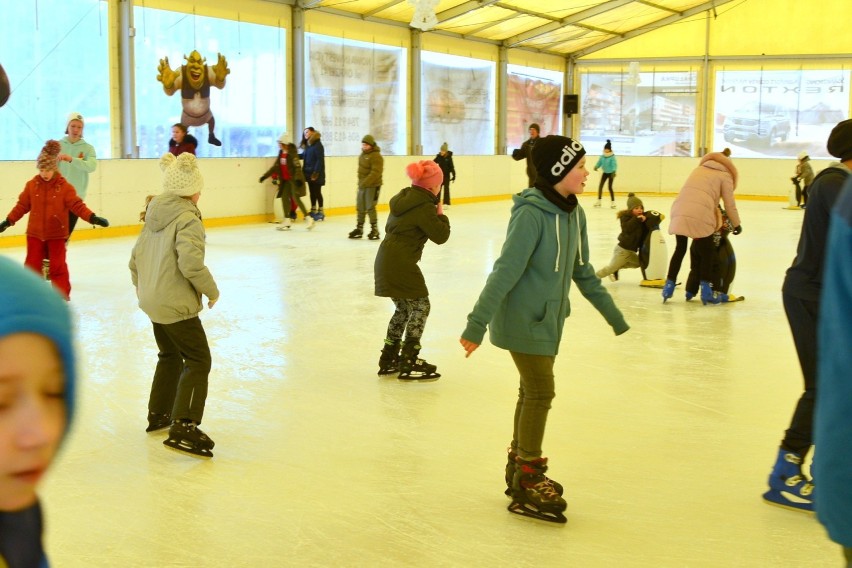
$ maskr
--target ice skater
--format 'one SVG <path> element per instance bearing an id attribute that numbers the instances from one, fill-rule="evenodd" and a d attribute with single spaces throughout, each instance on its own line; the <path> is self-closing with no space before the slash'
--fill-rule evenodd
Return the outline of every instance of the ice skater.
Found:
<path id="1" fill-rule="evenodd" d="M 506 469 L 506 494 L 511 497 L 510 512 L 551 522 L 564 523 L 566 506 L 561 485 L 545 476 L 548 466 L 542 451 L 546 420 L 554 397 L 554 365 L 566 319 L 570 311 L 569 293 L 572 282 L 576 284 L 585 298 L 599 311 L 618 336 L 630 328 L 590 264 L 585 214 L 576 197 L 583 192 L 587 176 L 585 150 L 579 142 L 566 137 L 552 135 L 539 140 L 531 154 L 537 175 L 535 186 L 513 196 L 513 206 L 502 250 L 471 313 L 459 341 L 469 357 L 482 343 L 486 329 L 490 329 L 490 340 L 496 346 L 509 351 L 520 375 L 520 384 Z"/>
<path id="2" fill-rule="evenodd" d="M 392 298 L 395 308 L 387 329 L 387 334 L 379 361 L 379 375 L 387 375 L 399 372 L 398 378 L 402 380 L 434 380 L 440 377 L 436 367 L 419 358 L 422 337 L 430 306 L 426 282 L 418 265 L 427 239 L 439 245 L 449 240 L 450 226 L 448 218 L 444 215 L 441 202 L 438 198 L 444 178 L 441 168 L 433 161 L 420 161 L 408 165 L 405 171 L 413 184 L 390 199 L 390 212 L 385 229 L 386 233 L 377 253 L 374 265 L 375 295 Z"/>
<path id="3" fill-rule="evenodd" d="M 69 217 L 70 213 L 87 220 L 92 224 L 104 227 L 110 226 L 108 220 L 94 214 L 77 194 L 75 188 L 58 171 L 58 163 L 61 147 L 58 141 L 48 140 L 40 153 L 36 163 L 39 173 L 27 182 L 15 205 L 0 225 L 0 234 L 29 212 L 26 234 L 26 266 L 38 274 L 42 274 L 44 263 L 49 261 L 49 271 L 45 277 L 70 301 L 71 283 L 66 259 L 66 245 L 69 235 Z"/>
<path id="4" fill-rule="evenodd" d="M 776 455 L 776 459 L 768 479 L 769 489 L 762 495 L 766 502 L 797 510 L 809 512 L 813 511 L 815 481 L 803 474 L 802 465 L 813 444 L 814 401 L 817 395 L 817 337 L 824 270 L 824 256 L 832 209 L 852 168 L 852 118 L 837 124 L 830 134 L 827 143 L 827 151 L 841 161 L 840 165 L 827 167 L 816 176 L 810 187 L 809 204 L 805 212 L 795 258 L 785 277 L 782 288 L 782 298 L 804 380 L 804 388 Z"/>
<path id="5" fill-rule="evenodd" d="M 806 151 L 801 151 L 797 157 L 797 162 L 794 175 L 791 179 L 795 187 L 796 207 L 805 208 L 807 204 L 808 190 L 814 178 L 814 173 L 811 165 L 809 156 Z"/>
<path id="6" fill-rule="evenodd" d="M 621 228 L 621 232 L 618 237 L 618 243 L 614 248 L 612 257 L 608 264 L 595 273 L 598 278 L 608 277 L 613 281 L 617 281 L 619 277 L 619 270 L 623 268 L 639 268 L 641 264 L 638 252 L 645 240 L 646 236 L 649 231 L 645 224 L 646 219 L 643 202 L 633 193 L 629 193 L 627 201 L 627 208 L 617 213 Z"/>
<path id="7" fill-rule="evenodd" d="M 177 157 L 167 152 L 160 160 L 163 192 L 152 199 L 146 209 L 143 228 L 132 251 L 129 266 L 139 305 L 152 321 L 153 331 L 159 352 L 148 403 L 148 433 L 169 428 L 168 438 L 163 442 L 168 447 L 202 457 L 212 457 L 213 440 L 198 427 L 202 421 L 208 389 L 208 378 L 212 363 L 208 340 L 199 316 L 203 308 L 202 295 L 208 298 L 207 307 L 212 309 L 220 295 L 215 280 L 205 264 L 205 234 L 197 204 L 203 187 L 203 180 L 193 153 L 184 153 Z"/>
<path id="8" fill-rule="evenodd" d="M 599 158 L 594 168 L 595 172 L 599 169 L 603 170 L 598 189 L 598 197 L 594 207 L 601 207 L 602 193 L 604 183 L 608 182 L 608 189 L 611 200 L 611 208 L 616 209 L 613 187 L 613 182 L 617 172 L 617 160 L 612 150 L 611 140 L 607 139 L 604 148 L 604 152 Z"/>

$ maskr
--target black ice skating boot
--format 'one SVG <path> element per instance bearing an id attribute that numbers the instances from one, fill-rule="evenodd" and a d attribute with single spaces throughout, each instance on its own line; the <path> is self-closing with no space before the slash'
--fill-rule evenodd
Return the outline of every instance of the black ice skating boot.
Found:
<path id="1" fill-rule="evenodd" d="M 547 469 L 547 458 L 537 458 L 530 461 L 526 461 L 517 456 L 516 461 L 516 467 L 512 484 L 512 501 L 507 508 L 511 513 L 557 523 L 565 523 L 567 520 L 563 513 L 567 507 L 567 503 L 556 491 L 550 481 L 544 474 Z"/>
<path id="2" fill-rule="evenodd" d="M 398 379 L 403 380 L 437 380 L 441 375 L 437 372 L 437 366 L 429 364 L 424 360 L 418 357 L 421 347 L 418 339 L 406 339 L 400 354 Z"/>
<path id="3" fill-rule="evenodd" d="M 508 496 L 512 496 L 512 487 L 514 476 L 516 469 L 516 462 L 517 454 L 511 447 L 507 448 L 508 455 L 508 459 L 505 472 L 505 479 L 507 487 L 504 493 Z M 562 496 L 564 493 L 564 489 L 562 485 L 544 475 L 545 480 L 551 485 L 558 495 Z"/>
<path id="4" fill-rule="evenodd" d="M 379 361 L 379 368 L 378 375 L 389 375 L 397 373 L 399 369 L 399 361 L 400 341 L 398 340 L 385 339 L 384 344 Z"/>
<path id="5" fill-rule="evenodd" d="M 174 421 L 169 430 L 169 436 L 163 443 L 168 447 L 200 457 L 210 458 L 214 456 L 211 451 L 215 444 L 197 425 L 197 423 L 191 420 L 182 419 Z"/>
<path id="6" fill-rule="evenodd" d="M 372 224 L 370 233 L 368 234 L 368 238 L 371 240 L 376 240 L 380 239 L 380 235 L 376 224 Z"/>
<path id="7" fill-rule="evenodd" d="M 358 239 L 362 238 L 363 234 L 363 225 L 359 223 L 354 230 L 349 233 L 348 237 L 351 239 Z"/>
<path id="8" fill-rule="evenodd" d="M 145 431 L 149 433 L 157 431 L 170 427 L 171 423 L 171 417 L 169 413 L 164 414 L 156 413 L 149 411 L 148 414 L 148 426 Z"/>

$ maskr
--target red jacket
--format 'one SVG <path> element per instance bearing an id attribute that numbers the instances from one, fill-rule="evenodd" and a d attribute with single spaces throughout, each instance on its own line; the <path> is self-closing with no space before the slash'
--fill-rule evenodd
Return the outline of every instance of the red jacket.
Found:
<path id="1" fill-rule="evenodd" d="M 26 234 L 39 240 L 67 239 L 69 235 L 69 211 L 88 222 L 94 214 L 78 196 L 75 189 L 57 170 L 50 181 L 44 181 L 39 174 L 28 182 L 6 219 L 13 225 L 29 212 L 29 216 Z"/>

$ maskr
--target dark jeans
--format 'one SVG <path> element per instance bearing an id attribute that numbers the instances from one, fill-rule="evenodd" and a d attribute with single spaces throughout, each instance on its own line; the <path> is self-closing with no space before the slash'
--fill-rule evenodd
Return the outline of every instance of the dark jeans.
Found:
<path id="1" fill-rule="evenodd" d="M 443 205 L 451 205 L 450 198 L 450 180 L 446 177 L 443 183 L 442 195 L 439 193 L 438 199 L 443 199 Z"/>
<path id="2" fill-rule="evenodd" d="M 789 427 L 781 444 L 782 449 L 804 456 L 813 442 L 813 417 L 816 392 L 817 330 L 819 303 L 815 301 L 805 300 L 783 293 L 783 302 L 786 315 L 789 323 L 804 379 L 804 391 L 798 402 Z"/>
<path id="3" fill-rule="evenodd" d="M 151 388 L 148 408 L 150 412 L 161 414 L 170 414 L 173 420 L 186 419 L 201 423 L 208 389 L 208 378 L 212 363 L 210 350 L 205 332 L 199 318 L 195 317 L 190 319 L 171 324 L 160 324 L 152 322 L 154 334 L 159 351 L 157 364 Z"/>

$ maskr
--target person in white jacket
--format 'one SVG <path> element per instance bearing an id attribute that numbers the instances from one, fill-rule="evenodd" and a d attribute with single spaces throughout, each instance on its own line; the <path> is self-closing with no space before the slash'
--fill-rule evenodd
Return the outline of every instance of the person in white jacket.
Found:
<path id="1" fill-rule="evenodd" d="M 163 172 L 163 193 L 154 197 L 147 206 L 144 216 L 145 225 L 132 251 L 129 267 L 140 307 L 151 319 L 159 353 L 150 393 L 147 431 L 152 432 L 169 427 L 169 437 L 163 442 L 166 446 L 201 457 L 212 457 L 213 441 L 197 427 L 202 421 L 208 387 L 208 377 L 212 362 L 208 341 L 199 317 L 203 296 L 208 297 L 208 309 L 219 300 L 219 291 L 211 273 L 205 264 L 205 234 L 197 204 L 204 183 L 193 154 L 185 153 L 177 157 L 168 153 L 161 156 L 160 165 Z"/>

